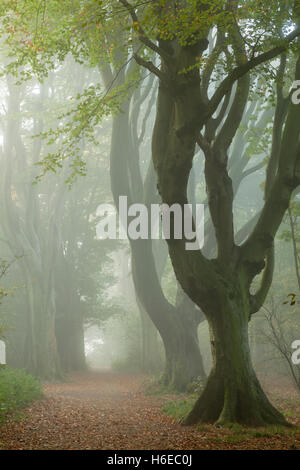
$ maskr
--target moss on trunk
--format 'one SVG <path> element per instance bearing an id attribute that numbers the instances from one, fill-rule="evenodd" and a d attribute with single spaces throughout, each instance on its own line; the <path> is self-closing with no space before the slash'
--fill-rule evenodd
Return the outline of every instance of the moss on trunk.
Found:
<path id="1" fill-rule="evenodd" d="M 274 424 L 288 425 L 282 414 L 274 408 L 268 399 L 259 383 L 252 365 L 248 339 L 248 317 L 247 312 L 236 305 L 231 305 L 218 315 L 212 316 L 210 323 L 212 334 L 212 344 L 214 364 L 203 393 L 199 397 L 194 407 L 185 420 L 184 424 L 194 424 L 200 422 L 216 422 L 222 425 L 233 423 L 238 423 L 250 426 L 260 426 Z"/>

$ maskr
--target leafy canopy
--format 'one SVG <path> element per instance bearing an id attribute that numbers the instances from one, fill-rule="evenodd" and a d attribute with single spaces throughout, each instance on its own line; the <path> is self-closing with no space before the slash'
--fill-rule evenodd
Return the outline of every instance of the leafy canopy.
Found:
<path id="1" fill-rule="evenodd" d="M 204 74 L 209 69 L 215 70 L 211 77 L 212 83 L 220 82 L 238 63 L 245 63 L 262 53 L 282 44 L 287 36 L 295 27 L 295 6 L 298 2 L 277 0 L 270 1 L 256 0 L 137 0 L 133 1 L 121 0 L 17 0 L 2 0 L 0 7 L 0 35 L 9 55 L 2 74 L 12 73 L 20 81 L 30 79 L 33 75 L 43 80 L 50 70 L 56 70 L 69 54 L 79 63 L 89 67 L 99 68 L 112 67 L 113 73 L 110 83 L 104 84 L 99 77 L 98 83 L 91 83 L 82 93 L 77 95 L 75 104 L 59 117 L 59 126 L 42 134 L 51 143 L 60 142 L 60 152 L 48 153 L 42 162 L 42 174 L 61 166 L 65 159 L 71 158 L 74 174 L 84 174 L 84 163 L 80 157 L 80 142 L 83 136 L 94 142 L 94 131 L 100 121 L 120 111 L 124 101 L 145 77 L 145 71 L 140 69 L 133 59 L 140 57 L 139 63 L 154 71 L 159 71 L 161 58 L 167 53 L 170 44 L 177 44 L 177 49 L 191 47 L 206 36 L 216 47 L 209 47 L 192 66 Z M 190 67 L 181 69 L 176 73 L 188 73 Z M 221 31 L 222 40 L 216 43 L 215 39 Z M 272 75 L 272 68 L 266 67 L 264 72 Z M 128 71 L 125 82 L 119 79 Z M 236 43 L 244 45 L 236 50 Z"/>

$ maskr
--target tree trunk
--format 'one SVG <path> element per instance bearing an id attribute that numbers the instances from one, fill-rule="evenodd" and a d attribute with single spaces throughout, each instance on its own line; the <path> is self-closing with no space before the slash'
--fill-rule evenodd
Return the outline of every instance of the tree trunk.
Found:
<path id="1" fill-rule="evenodd" d="M 164 338 L 164 342 L 166 358 L 165 369 L 162 378 L 162 383 L 167 386 L 178 391 L 186 391 L 187 385 L 199 378 L 205 379 L 206 375 L 204 369 L 202 357 L 200 352 L 197 334 L 197 325 L 187 319 L 186 314 L 184 317 L 178 314 L 178 322 L 174 322 L 174 327 L 170 331 L 170 335 Z"/>
<path id="2" fill-rule="evenodd" d="M 141 320 L 142 340 L 142 348 L 141 367 L 143 372 L 148 373 L 158 373 L 160 369 L 161 362 L 158 339 L 158 332 L 151 319 L 140 303 L 139 301 L 138 304 Z"/>
<path id="3" fill-rule="evenodd" d="M 200 422 L 217 423 L 222 425 L 230 423 L 238 423 L 253 426 L 276 424 L 287 424 L 282 414 L 272 406 L 261 387 L 254 371 L 251 360 L 248 338 L 248 317 L 247 310 L 242 305 L 233 303 L 227 305 L 221 313 L 209 315 L 210 319 L 211 339 L 214 364 L 205 388 L 192 410 L 185 420 L 184 424 L 194 424 Z"/>
<path id="4" fill-rule="evenodd" d="M 45 379 L 50 380 L 62 377 L 58 353 L 57 352 L 57 348 L 54 325 L 54 318 L 48 314 L 47 317 L 42 319 L 43 324 L 39 330 L 36 334 L 37 353 L 36 370 L 31 371 L 33 374 Z"/>
<path id="5" fill-rule="evenodd" d="M 76 312 L 67 312 L 65 311 L 62 317 L 56 319 L 56 328 L 57 348 L 62 368 L 64 372 L 78 371 L 82 371 L 86 370 L 86 366 L 84 346 L 84 332 L 82 319 L 78 313 L 76 316 Z"/>
<path id="6" fill-rule="evenodd" d="M 151 241 L 147 240 L 138 240 L 131 242 L 132 258 L 132 274 L 137 296 L 147 313 L 158 330 L 163 342 L 166 356 L 166 362 L 165 371 L 162 379 L 164 384 L 179 391 L 185 390 L 187 385 L 198 377 L 206 378 L 199 346 L 197 331 L 197 327 L 200 321 L 199 312 L 195 310 L 192 302 L 186 303 L 182 302 L 176 306 L 171 305 L 164 296 L 157 274 L 153 257 L 152 250 Z"/>
<path id="7" fill-rule="evenodd" d="M 205 377 L 197 336 L 197 322 L 192 333 L 193 326 L 186 326 L 184 319 L 185 313 L 169 303 L 164 294 L 158 274 L 152 249 L 152 240 L 137 239 L 130 242 L 132 257 L 132 273 L 136 294 L 139 301 L 157 329 L 163 341 L 166 355 L 166 371 L 164 375 L 164 382 L 175 389 L 184 390 L 189 383 L 199 376 Z M 111 187 L 115 203 L 118 209 L 118 197 L 124 195 L 128 196 L 128 203 L 137 202 L 142 202 L 144 189 L 138 163 L 139 159 L 138 152 L 130 139 L 129 124 L 129 102 L 125 102 L 122 109 L 122 113 L 114 118 L 111 142 L 110 167 L 111 179 Z M 122 141 L 122 157 L 120 160 L 120 141 Z M 181 315 L 181 321 L 178 320 L 178 311 Z M 187 353 L 189 357 L 178 357 Z M 130 183 L 134 180 L 134 185 Z"/>

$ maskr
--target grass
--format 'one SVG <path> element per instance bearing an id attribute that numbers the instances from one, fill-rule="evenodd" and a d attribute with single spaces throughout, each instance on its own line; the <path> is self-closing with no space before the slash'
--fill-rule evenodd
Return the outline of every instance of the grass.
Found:
<path id="1" fill-rule="evenodd" d="M 248 440 L 258 438 L 271 439 L 277 436 L 288 436 L 292 437 L 297 434 L 300 434 L 300 427 L 291 428 L 287 428 L 283 426 L 272 426 L 265 428 L 247 428 L 239 425 L 235 425 L 229 428 L 232 434 L 224 437 L 224 440 L 231 443 L 239 443 Z"/>
<path id="2" fill-rule="evenodd" d="M 182 400 L 178 400 L 170 402 L 164 405 L 162 409 L 164 413 L 175 418 L 175 419 L 179 421 L 183 419 L 190 411 L 193 407 L 194 401 L 193 399 L 186 399 Z"/>
<path id="3" fill-rule="evenodd" d="M 223 436 L 217 437 L 214 434 L 219 428 L 211 425 L 199 425 L 197 429 L 210 435 L 210 439 L 216 443 L 227 442 L 233 444 L 237 444 L 254 439 L 272 439 L 279 436 L 287 436 L 293 438 L 293 436 L 300 434 L 300 427 L 288 428 L 284 426 L 275 426 L 255 428 L 250 428 L 234 423 L 223 426 L 219 430 Z M 186 417 L 190 411 L 195 401 L 195 397 L 189 396 L 188 398 L 179 400 L 172 401 L 162 406 L 162 410 L 163 412 L 179 421 Z"/>
<path id="4" fill-rule="evenodd" d="M 11 412 L 22 408 L 32 401 L 41 397 L 42 395 L 42 388 L 39 380 L 28 374 L 24 370 L 14 369 L 4 367 L 0 369 L 0 423 L 4 421 Z"/>

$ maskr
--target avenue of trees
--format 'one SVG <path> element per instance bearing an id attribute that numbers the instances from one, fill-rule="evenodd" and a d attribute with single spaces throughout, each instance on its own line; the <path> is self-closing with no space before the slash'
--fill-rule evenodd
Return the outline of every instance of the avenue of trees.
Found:
<path id="1" fill-rule="evenodd" d="M 96 240 L 97 205 L 113 199 L 118 210 L 119 196 L 127 196 L 130 203 L 181 205 L 201 203 L 205 204 L 205 242 L 202 250 L 186 251 L 186 238 L 178 239 L 173 232 L 168 240 L 130 240 L 130 271 L 142 325 L 144 366 L 151 370 L 151 354 L 161 339 L 165 353 L 165 365 L 161 379 L 164 385 L 183 391 L 189 383 L 201 377 L 207 384 L 183 423 L 211 422 L 253 425 L 287 424 L 285 418 L 269 401 L 258 380 L 251 358 L 248 329 L 257 312 L 262 310 L 272 285 L 275 262 L 274 239 L 283 222 L 286 230 L 282 236 L 292 243 L 295 274 L 299 284 L 297 189 L 300 183 L 300 106 L 291 99 L 291 85 L 300 78 L 300 6 L 296 0 L 190 0 L 114 1 L 88 0 L 58 1 L 21 0 L 2 3 L 0 8 L 2 45 L 7 57 L 3 59 L 2 86 L 7 102 L 1 122 L 3 138 L 1 188 L 1 244 L 11 257 L 17 256 L 18 277 L 26 286 L 15 320 L 14 331 L 10 333 L 12 362 L 38 375 L 49 377 L 84 368 L 84 321 L 101 322 L 123 308 L 104 296 L 112 277 L 110 254 L 120 249 L 118 242 Z M 197 328 L 206 321 L 209 329 L 212 364 L 207 378 Z M 171 277 L 172 288 L 167 289 L 167 276 Z"/>

